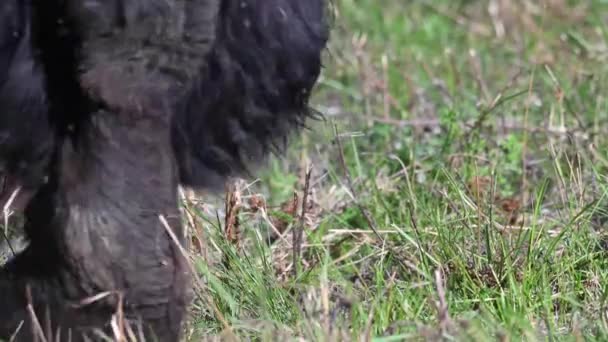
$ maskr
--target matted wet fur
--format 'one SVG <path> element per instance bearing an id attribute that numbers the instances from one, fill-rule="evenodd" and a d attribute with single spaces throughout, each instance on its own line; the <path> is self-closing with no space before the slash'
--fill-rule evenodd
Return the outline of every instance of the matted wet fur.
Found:
<path id="1" fill-rule="evenodd" d="M 170 228 L 181 244 L 185 241 L 178 211 L 177 184 L 200 188 L 221 188 L 226 177 L 241 175 L 287 138 L 312 112 L 308 106 L 309 96 L 321 70 L 321 55 L 328 37 L 326 0 L 114 0 L 4 0 L 0 5 L 0 160 L 5 172 L 33 194 L 25 210 L 28 247 L 0 269 L 0 338 L 9 338 L 23 320 L 16 341 L 32 341 L 37 333 L 26 306 L 31 303 L 45 333 L 60 334 L 61 340 L 99 339 L 94 330 L 98 329 L 111 335 L 110 322 L 121 298 L 127 319 L 143 325 L 143 335 L 149 340 L 178 341 L 187 307 L 192 298 L 188 266 L 166 230 Z M 162 223 L 158 216 L 166 217 L 169 227 Z"/>

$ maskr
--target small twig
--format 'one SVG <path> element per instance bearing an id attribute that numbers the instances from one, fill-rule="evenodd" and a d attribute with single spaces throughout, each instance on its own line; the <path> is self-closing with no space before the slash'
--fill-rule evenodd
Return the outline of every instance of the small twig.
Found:
<path id="1" fill-rule="evenodd" d="M 488 107 L 482 110 L 479 116 L 469 131 L 468 130 L 467 136 L 471 137 L 475 136 L 477 132 L 481 129 L 487 118 L 492 112 L 503 104 L 514 98 L 527 93 L 528 89 L 518 91 L 511 95 L 503 96 L 502 93 L 499 93 Z"/>
<path id="2" fill-rule="evenodd" d="M 396 272 L 393 272 L 389 278 L 386 286 L 382 292 L 382 294 L 378 297 L 375 300 L 372 304 L 367 318 L 365 328 L 363 334 L 364 341 L 368 342 L 373 340 L 372 339 L 371 335 L 373 322 L 374 320 L 375 310 L 380 298 L 384 298 L 392 289 L 395 284 L 395 281 L 397 274 Z"/>
<path id="3" fill-rule="evenodd" d="M 372 231 L 368 231 L 359 229 L 355 229 L 342 228 L 338 229 L 329 229 L 328 233 L 331 233 L 335 235 L 352 234 L 371 234 L 375 233 Z M 396 230 L 378 230 L 378 233 L 383 234 L 398 234 L 400 233 Z"/>
<path id="4" fill-rule="evenodd" d="M 32 298 L 31 289 L 29 284 L 26 285 L 26 290 L 27 310 L 30 316 L 32 324 L 32 335 L 37 337 L 43 342 L 48 342 L 40 323 L 33 308 L 33 303 Z"/>
<path id="5" fill-rule="evenodd" d="M 550 127 L 528 126 L 517 123 L 504 123 L 496 127 L 503 130 L 503 134 L 514 131 L 520 131 L 535 134 L 542 134 L 556 136 L 561 136 L 574 135 L 578 133 L 582 136 L 584 136 L 582 131 L 577 129 L 572 129 L 568 130 L 562 127 Z M 379 117 L 375 117 L 373 121 L 383 124 L 392 125 L 401 128 L 405 127 L 424 128 L 435 128 L 441 126 L 441 121 L 438 119 L 423 119 L 403 120 L 391 118 L 387 119 Z M 476 125 L 477 128 L 481 128 L 477 123 L 478 119 L 474 122 L 467 122 L 459 124 L 460 129 L 469 129 L 471 134 L 473 131 L 472 127 Z"/>
<path id="6" fill-rule="evenodd" d="M 422 263 L 428 271 L 427 259 L 421 245 L 422 239 L 420 231 L 418 225 L 415 213 L 413 206 L 413 204 L 408 202 L 407 206 L 410 216 L 410 223 L 411 223 L 418 240 L 416 244 L 420 254 L 420 259 Z"/>
<path id="7" fill-rule="evenodd" d="M 70 306 L 76 309 L 82 308 L 96 303 L 109 297 L 116 297 L 116 310 L 111 319 L 110 324 L 114 337 L 114 341 L 121 342 L 126 342 L 127 340 L 126 336 L 130 336 L 132 341 L 136 341 L 133 335 L 133 333 L 129 326 L 124 324 L 126 321 L 124 315 L 124 295 L 122 291 L 115 290 L 113 291 L 104 291 L 88 297 L 79 300 L 78 303 L 71 303 Z M 104 339 L 111 339 L 103 331 L 95 330 L 94 333 Z"/>
<path id="8" fill-rule="evenodd" d="M 361 92 L 363 95 L 365 117 L 368 121 L 368 126 L 371 126 L 372 122 L 372 108 L 371 99 L 370 80 L 372 71 L 368 61 L 364 58 L 365 54 L 363 52 L 367 43 L 367 35 L 363 34 L 358 36 L 353 37 L 352 43 L 355 50 L 355 55 L 357 62 L 359 71 L 359 79 L 361 86 Z"/>
<path id="9" fill-rule="evenodd" d="M 300 257 L 301 251 L 302 235 L 305 223 L 305 216 L 307 212 L 307 208 L 308 196 L 310 189 L 310 181 L 312 170 L 310 166 L 306 172 L 305 176 L 305 180 L 302 199 L 301 210 L 301 214 L 297 226 L 293 230 L 292 234 L 293 240 L 293 272 L 295 278 L 298 274 L 298 264 Z"/>
<path id="10" fill-rule="evenodd" d="M 210 297 L 209 295 L 203 297 L 202 292 L 203 294 L 204 287 L 200 280 L 200 278 L 196 276 L 197 272 L 192 264 L 189 260 L 187 252 L 179 241 L 172 229 L 167 220 L 163 215 L 159 215 L 159 219 L 172 240 L 177 247 L 181 255 L 189 268 L 195 284 L 198 287 L 199 291 L 195 291 L 196 295 L 200 300 L 208 303 L 212 308 L 217 318 L 222 324 L 227 333 L 231 337 L 230 341 L 238 341 L 238 340 L 231 327 L 228 322 L 215 303 Z"/>
<path id="11" fill-rule="evenodd" d="M 198 220 L 194 218 L 197 216 L 193 211 L 191 207 L 192 203 L 187 199 L 183 208 L 185 216 L 188 221 L 188 226 L 192 227 L 192 234 L 196 239 L 197 245 L 192 247 L 194 247 L 197 249 L 197 253 L 202 256 L 206 263 L 209 260 L 207 248 L 202 241 L 201 235 L 202 229 Z M 191 247 L 193 244 L 193 240 L 190 243 Z M 188 235 L 185 236 L 188 237 Z"/>
<path id="12" fill-rule="evenodd" d="M 443 277 L 442 272 L 440 268 L 435 270 L 435 279 L 437 291 L 438 298 L 437 307 L 438 320 L 442 333 L 446 334 L 450 325 L 451 321 L 448 310 L 448 306 L 446 298 L 446 293 L 443 281 Z"/>
<path id="13" fill-rule="evenodd" d="M 123 296 L 122 292 L 118 292 L 118 299 L 117 308 L 115 313 L 112 318 L 111 325 L 115 340 L 118 342 L 126 342 L 125 331 L 124 319 L 123 300 Z"/>
<path id="14" fill-rule="evenodd" d="M 390 102 L 389 77 L 389 72 L 388 57 L 385 53 L 382 57 L 383 81 L 382 79 L 383 91 L 383 114 L 384 118 L 390 118 Z"/>
<path id="15" fill-rule="evenodd" d="M 289 232 L 288 228 L 287 230 L 282 231 L 274 224 L 272 219 L 268 216 L 267 210 L 263 208 L 261 208 L 260 212 L 262 217 L 271 229 L 272 231 L 276 236 L 276 237 L 272 236 L 271 235 L 269 244 L 274 244 L 277 240 L 281 240 L 284 243 L 289 246 L 290 243 L 286 237 L 286 236 Z M 294 193 L 294 196 L 297 196 L 297 193 Z"/>
<path id="16" fill-rule="evenodd" d="M 23 327 L 24 322 L 25 321 L 21 320 L 16 330 L 14 331 L 9 340 L 9 342 L 14 342 L 16 340 L 17 336 L 21 330 L 22 326 Z"/>
<path id="17" fill-rule="evenodd" d="M 71 307 L 77 309 L 87 306 L 100 301 L 101 300 L 114 295 L 118 296 L 119 299 L 121 294 L 117 291 L 103 291 L 105 292 L 100 292 L 92 296 L 87 297 L 81 300 L 77 303 L 70 304 Z"/>
<path id="18" fill-rule="evenodd" d="M 52 341 L 53 334 L 52 329 L 51 314 L 49 306 L 47 305 L 45 308 L 45 322 L 46 336 L 48 336 Z"/>
<path id="19" fill-rule="evenodd" d="M 241 208 L 241 199 L 240 192 L 236 189 L 236 185 L 230 181 L 228 188 L 226 192 L 225 207 L 225 232 L 227 240 L 238 248 L 239 248 L 239 228 L 240 224 L 238 215 Z"/>
<path id="20" fill-rule="evenodd" d="M 358 194 L 355 191 L 352 178 L 348 169 L 345 159 L 344 152 L 341 140 L 338 131 L 337 125 L 334 122 L 334 132 L 336 140 L 338 146 L 340 163 L 345 177 L 347 182 L 348 189 L 350 192 L 353 200 L 364 217 L 369 227 L 374 233 L 380 241 L 385 242 L 384 238 L 378 233 L 377 225 L 368 210 L 360 203 Z"/>
<path id="21" fill-rule="evenodd" d="M 9 217 L 12 213 L 10 209 L 13 203 L 21 190 L 21 186 L 17 186 L 10 196 L 6 202 L 3 207 L 3 212 L 4 228 L 2 232 L 4 238 L 13 256 L 15 257 L 16 253 L 8 236 Z"/>
<path id="22" fill-rule="evenodd" d="M 521 203 L 526 203 L 528 199 L 528 186 L 527 169 L 528 163 L 527 159 L 528 149 L 528 131 L 524 130 L 522 146 L 521 151 L 522 183 L 521 187 L 522 191 Z M 524 127 L 528 126 L 530 108 L 530 104 L 533 93 L 533 86 L 535 78 L 536 72 L 536 68 L 534 67 L 530 76 L 529 81 L 527 95 L 527 100 L 525 104 L 524 115 Z"/>
<path id="23" fill-rule="evenodd" d="M 473 48 L 469 52 L 469 63 L 472 70 L 471 73 L 484 97 L 485 102 L 488 103 L 491 101 L 491 96 L 488 85 L 483 76 L 483 69 L 481 65 L 481 62 L 477 53 Z M 496 102 L 495 100 L 492 102 Z"/>

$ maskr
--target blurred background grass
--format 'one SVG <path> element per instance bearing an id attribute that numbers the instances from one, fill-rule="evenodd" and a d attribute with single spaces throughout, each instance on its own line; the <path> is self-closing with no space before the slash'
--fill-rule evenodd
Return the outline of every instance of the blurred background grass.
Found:
<path id="1" fill-rule="evenodd" d="M 370 341 L 425 340 L 503 341 L 570 340 L 608 340 L 608 245 L 606 199 L 608 184 L 608 115 L 607 110 L 608 2 L 601 0 L 334 0 L 333 38 L 326 57 L 326 67 L 313 101 L 327 120 L 310 123 L 311 128 L 292 141 L 287 155 L 271 159 L 258 179 L 235 182 L 223 198 L 185 194 L 184 206 L 192 237 L 192 259 L 199 274 L 198 296 L 188 332 L 189 340 L 214 339 Z"/>

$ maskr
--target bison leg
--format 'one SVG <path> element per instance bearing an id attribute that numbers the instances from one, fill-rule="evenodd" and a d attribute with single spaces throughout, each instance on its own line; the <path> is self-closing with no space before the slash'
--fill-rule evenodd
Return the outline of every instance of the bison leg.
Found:
<path id="1" fill-rule="evenodd" d="M 145 119 L 125 123 L 121 116 L 106 112 L 94 114 L 92 121 L 82 128 L 74 141 L 66 141 L 55 157 L 50 180 L 36 195 L 26 210 L 26 232 L 30 240 L 29 248 L 3 269 L 0 281 L 0 293 L 4 298 L 0 321 L 0 337 L 6 337 L 17 327 L 19 319 L 30 320 L 24 308 L 27 303 L 26 286 L 30 284 L 32 301 L 37 315 L 42 318 L 48 312 L 50 330 L 55 332 L 60 329 L 64 338 L 68 329 L 78 333 L 91 331 L 95 328 L 109 331 L 109 321 L 117 309 L 120 297 L 127 318 L 143 322 L 144 336 L 161 341 L 178 341 L 182 322 L 190 298 L 188 269 L 185 260 L 158 216 L 163 215 L 180 241 L 184 240 L 179 218 L 177 191 L 177 173 L 171 149 L 168 123 Z"/>

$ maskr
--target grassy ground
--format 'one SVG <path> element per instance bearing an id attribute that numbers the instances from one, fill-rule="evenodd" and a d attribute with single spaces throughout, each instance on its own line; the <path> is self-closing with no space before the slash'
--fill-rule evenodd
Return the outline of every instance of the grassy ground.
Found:
<path id="1" fill-rule="evenodd" d="M 327 117 L 294 141 L 286 158 L 273 159 L 256 182 L 238 184 L 227 196 L 227 205 L 205 196 L 203 203 L 191 198 L 185 203 L 192 230 L 192 257 L 201 278 L 188 336 L 193 342 L 209 336 L 269 341 L 282 340 L 461 340 L 465 341 L 608 340 L 608 212 L 606 195 L 608 190 L 608 2 L 600 0 L 573 1 L 559 0 L 336 0 L 334 34 L 315 104 Z M 306 176 L 307 167 L 313 167 L 309 182 Z"/>

